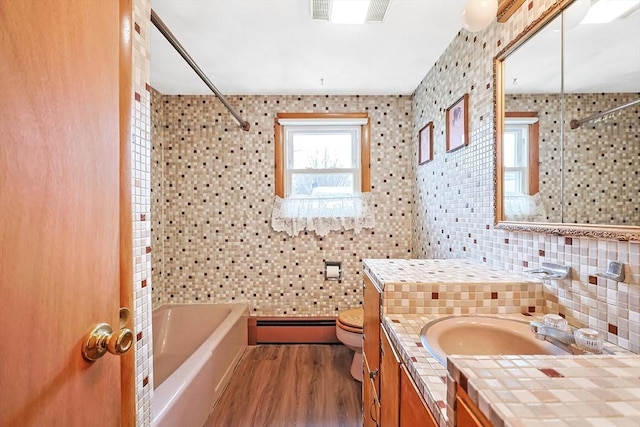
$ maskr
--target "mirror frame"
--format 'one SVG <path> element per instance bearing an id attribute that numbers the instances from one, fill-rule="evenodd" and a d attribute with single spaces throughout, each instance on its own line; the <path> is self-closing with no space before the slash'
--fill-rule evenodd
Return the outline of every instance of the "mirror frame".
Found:
<path id="1" fill-rule="evenodd" d="M 497 22 L 503 23 L 508 21 L 508 20 L 521 6 L 524 2 L 524 0 L 499 0 L 498 4 L 497 17 Z"/>
<path id="2" fill-rule="evenodd" d="M 558 0 L 529 25 L 500 51 L 494 59 L 493 68 L 494 102 L 494 185 L 495 193 L 494 214 L 495 228 L 510 231 L 521 231 L 556 235 L 599 238 L 626 241 L 640 241 L 640 226 L 628 226 L 593 224 L 539 223 L 511 221 L 504 221 L 503 187 L 502 150 L 502 142 L 505 122 L 504 117 L 505 113 L 504 68 L 504 62 L 507 57 L 565 9 L 572 4 L 574 0 Z"/>

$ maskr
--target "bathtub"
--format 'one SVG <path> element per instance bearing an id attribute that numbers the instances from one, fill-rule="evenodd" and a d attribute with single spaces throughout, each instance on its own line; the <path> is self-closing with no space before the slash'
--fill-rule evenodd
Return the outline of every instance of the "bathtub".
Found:
<path id="1" fill-rule="evenodd" d="M 157 427 L 171 427 L 175 426 L 200 427 L 206 422 L 208 416 L 229 380 L 248 343 L 248 306 L 244 304 L 168 304 L 159 307 L 153 311 L 152 321 L 153 337 L 153 365 L 154 387 L 152 409 L 152 426 Z"/>

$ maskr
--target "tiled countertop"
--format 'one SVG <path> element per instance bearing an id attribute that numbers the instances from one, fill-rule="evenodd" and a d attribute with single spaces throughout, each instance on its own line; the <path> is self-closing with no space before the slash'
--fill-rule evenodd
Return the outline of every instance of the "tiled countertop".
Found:
<path id="1" fill-rule="evenodd" d="M 454 381 L 463 385 L 472 400 L 496 427 L 579 426 L 603 427 L 607 426 L 636 427 L 640 425 L 640 355 L 624 355 L 554 356 L 452 356 L 449 360 L 449 370 Z M 455 388 L 455 383 L 450 381 L 450 389 Z"/>
<path id="2" fill-rule="evenodd" d="M 487 411 L 487 418 L 491 419 L 496 427 L 505 426 L 513 427 L 543 425 L 544 417 L 536 418 L 539 413 L 550 414 L 547 425 L 570 426 L 615 426 L 638 425 L 640 393 L 640 357 L 606 342 L 604 347 L 615 356 L 592 355 L 582 356 L 453 356 L 452 375 L 466 378 L 471 399 L 476 397 L 479 408 Z M 420 331 L 425 324 L 443 315 L 386 314 L 382 322 L 402 359 L 432 412 L 441 427 L 454 425 L 449 419 L 447 399 L 447 370 L 420 344 Z M 577 393 L 563 393 L 560 388 L 556 395 L 544 393 L 542 389 L 537 395 L 527 391 L 535 384 L 539 384 L 539 375 L 548 378 L 538 367 L 553 368 L 565 377 L 573 385 L 584 389 L 588 384 L 591 389 Z M 584 414 L 578 424 L 562 423 L 562 414 L 558 414 L 559 409 L 558 400 L 563 401 L 562 408 L 567 409 L 567 414 Z M 499 315 L 503 317 L 525 321 L 540 320 L 539 313 L 532 316 L 517 314 Z M 589 424 L 589 415 L 598 414 L 607 414 L 606 422 Z M 592 411 L 581 411 L 582 402 L 589 399 L 600 399 L 597 404 L 591 405 Z M 527 423 L 519 423 L 514 415 L 533 414 Z M 524 405 L 530 412 L 520 412 L 516 404 Z M 615 400 L 621 394 L 626 401 L 617 404 Z M 521 363 L 529 364 L 529 369 L 522 370 Z M 613 382 L 617 384 L 613 391 L 608 388 Z M 594 382 L 594 376 L 602 379 Z M 601 417 L 592 419 L 601 421 Z M 613 418 L 614 412 L 619 415 Z"/>
<path id="3" fill-rule="evenodd" d="M 462 259 L 365 259 L 363 263 L 365 272 L 369 274 L 376 287 L 381 291 L 386 290 L 387 284 L 403 284 L 407 283 L 420 284 L 437 284 L 442 283 L 447 285 L 464 284 L 472 284 L 521 283 L 528 281 L 522 275 L 495 270 L 477 261 Z"/>

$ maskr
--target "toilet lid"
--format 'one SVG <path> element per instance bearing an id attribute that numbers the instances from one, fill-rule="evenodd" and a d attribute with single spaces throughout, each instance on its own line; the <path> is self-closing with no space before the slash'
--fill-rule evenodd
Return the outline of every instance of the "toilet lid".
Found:
<path id="1" fill-rule="evenodd" d="M 353 309 L 344 311 L 340 313 L 338 317 L 338 321 L 344 325 L 354 328 L 361 329 L 363 328 L 363 311 L 362 307 L 357 309 Z"/>

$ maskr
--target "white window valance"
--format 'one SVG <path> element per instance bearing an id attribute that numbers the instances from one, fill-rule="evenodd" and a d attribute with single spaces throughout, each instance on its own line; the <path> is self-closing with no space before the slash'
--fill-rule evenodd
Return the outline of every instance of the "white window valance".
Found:
<path id="1" fill-rule="evenodd" d="M 357 234 L 364 228 L 373 228 L 375 224 L 374 218 L 373 201 L 371 193 L 361 193 L 356 195 L 321 197 L 317 196 L 311 197 L 292 197 L 284 199 L 276 196 L 271 221 L 272 228 L 276 231 L 282 231 L 293 237 L 303 231 L 312 231 L 321 236 L 325 236 L 331 231 L 353 230 Z"/>

